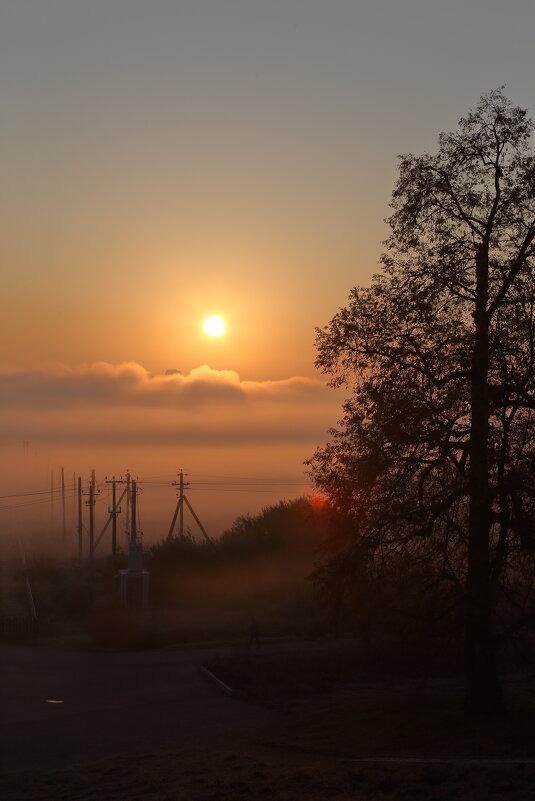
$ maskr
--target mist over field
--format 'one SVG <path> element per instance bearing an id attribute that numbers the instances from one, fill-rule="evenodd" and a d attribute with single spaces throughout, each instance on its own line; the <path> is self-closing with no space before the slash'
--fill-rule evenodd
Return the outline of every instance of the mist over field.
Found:
<path id="1" fill-rule="evenodd" d="M 286 447 L 283 461 L 278 445 L 230 449 L 198 448 L 155 448 L 95 445 L 74 446 L 34 445 L 30 442 L 27 448 L 19 444 L 0 447 L 1 466 L 0 470 L 1 492 L 0 507 L 0 545 L 16 533 L 29 551 L 56 553 L 73 556 L 77 551 L 77 500 L 74 489 L 74 475 L 82 477 L 83 491 L 87 492 L 92 468 L 95 472 L 100 493 L 95 500 L 95 529 L 98 534 L 108 518 L 108 510 L 111 505 L 111 486 L 105 483 L 105 477 L 124 477 L 128 471 L 139 480 L 140 494 L 138 498 L 139 525 L 146 546 L 160 541 L 167 535 L 177 500 L 172 481 L 178 481 L 177 472 L 183 469 L 192 485 L 186 490 L 189 499 L 211 537 L 216 538 L 240 515 L 254 514 L 264 507 L 279 501 L 309 494 L 312 489 L 302 463 L 313 448 L 297 444 Z M 123 501 L 121 514 L 118 519 L 118 544 L 125 549 L 127 542 Z M 66 537 L 64 543 L 60 467 L 64 467 L 65 483 Z M 110 549 L 110 528 L 96 551 L 98 555 L 108 554 Z M 202 535 L 190 514 L 186 512 L 185 521 L 197 539 L 202 540 Z M 84 502 L 83 517 L 87 528 L 88 509 Z M 51 503 L 50 483 L 53 471 L 54 490 Z"/>

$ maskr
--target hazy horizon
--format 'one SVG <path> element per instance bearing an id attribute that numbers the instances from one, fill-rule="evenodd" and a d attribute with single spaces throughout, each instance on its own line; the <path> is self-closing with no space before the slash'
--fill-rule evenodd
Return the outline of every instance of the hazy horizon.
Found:
<path id="1" fill-rule="evenodd" d="M 49 488 L 50 470 L 100 475 L 125 473 L 174 477 L 180 467 L 195 476 L 289 479 L 307 487 L 303 464 L 341 417 L 342 394 L 326 388 L 314 364 L 314 328 L 325 325 L 344 303 L 353 284 L 367 284 L 378 266 L 399 153 L 433 151 L 440 131 L 451 130 L 484 93 L 503 84 L 513 103 L 535 110 L 533 85 L 535 9 L 533 2 L 407 0 L 367 2 L 304 0 L 264 3 L 259 0 L 94 0 L 0 0 L 0 82 L 2 171 L 0 232 L 3 270 L 0 364 L 0 437 L 2 496 Z M 199 491 L 197 504 L 211 531 L 219 532 L 236 517 L 288 496 L 274 486 L 262 493 Z M 20 530 L 39 517 L 46 504 L 16 508 L 3 497 L 1 528 Z M 172 488 L 146 524 L 151 539 L 173 511 Z M 220 314 L 228 324 L 224 336 L 212 339 L 202 331 L 204 318 Z"/>

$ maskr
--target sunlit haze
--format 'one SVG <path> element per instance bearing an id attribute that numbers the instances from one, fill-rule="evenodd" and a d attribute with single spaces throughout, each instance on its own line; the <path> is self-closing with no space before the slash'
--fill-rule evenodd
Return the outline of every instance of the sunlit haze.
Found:
<path id="1" fill-rule="evenodd" d="M 177 801 L 478 800 L 535 801 L 534 716 L 535 525 L 535 305 L 535 0 L 0 0 L 0 797 L 10 801 Z"/>
<path id="2" fill-rule="evenodd" d="M 266 504 L 312 491 L 303 465 L 340 417 L 343 394 L 328 388 L 315 366 L 315 329 L 328 323 L 355 284 L 368 282 L 378 268 L 399 152 L 433 150 L 440 130 L 449 130 L 483 93 L 503 84 L 511 101 L 535 110 L 533 85 L 535 10 L 532 0 L 449 2 L 434 0 L 321 1 L 165 0 L 3 0 L 0 4 L 2 134 L 1 231 L 3 278 L 0 351 L 2 494 L 47 490 L 61 475 L 82 475 L 85 487 L 93 467 L 99 479 L 129 470 L 147 482 L 139 503 L 142 524 L 151 539 L 162 536 L 174 506 L 176 470 L 184 469 L 197 484 L 190 487 L 196 508 L 216 535 L 237 515 L 256 511 Z M 3 500 L 3 513 L 10 526 L 26 530 L 30 520 L 50 519 L 50 507 Z M 105 518 L 109 492 L 103 484 L 96 511 Z"/>

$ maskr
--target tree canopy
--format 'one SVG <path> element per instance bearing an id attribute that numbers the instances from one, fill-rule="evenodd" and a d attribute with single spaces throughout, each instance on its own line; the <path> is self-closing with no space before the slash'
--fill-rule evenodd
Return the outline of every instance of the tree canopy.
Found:
<path id="1" fill-rule="evenodd" d="M 524 109 L 513 106 L 500 89 L 483 96 L 454 132 L 440 134 L 437 153 L 400 156 L 399 176 L 391 202 L 390 232 L 380 272 L 369 287 L 352 289 L 349 301 L 317 335 L 318 365 L 330 377 L 331 386 L 345 385 L 349 391 L 342 418 L 326 446 L 317 450 L 309 463 L 314 479 L 346 522 L 332 569 L 318 573 L 321 582 L 342 569 L 347 584 L 356 579 L 347 566 L 352 560 L 366 576 L 380 576 L 399 554 L 432 568 L 436 581 L 453 590 L 463 607 L 466 661 L 466 708 L 476 711 L 501 711 L 503 700 L 495 664 L 495 642 L 506 626 L 516 626 L 527 617 L 524 571 L 535 550 L 535 398 L 534 361 L 535 157 L 529 148 L 533 125 Z"/>

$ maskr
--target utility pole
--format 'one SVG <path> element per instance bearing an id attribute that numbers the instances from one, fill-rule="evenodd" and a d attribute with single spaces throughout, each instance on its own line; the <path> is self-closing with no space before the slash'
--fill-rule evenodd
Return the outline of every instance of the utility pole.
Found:
<path id="1" fill-rule="evenodd" d="M 141 534 L 138 538 L 137 523 L 137 482 L 133 480 L 127 484 L 131 490 L 131 510 L 128 555 L 128 568 L 119 571 L 121 603 L 125 606 L 147 608 L 148 604 L 149 582 L 149 572 L 143 569 L 143 552 Z"/>
<path id="2" fill-rule="evenodd" d="M 183 471 L 181 470 L 179 474 L 179 484 L 178 499 L 168 533 L 167 540 L 171 539 L 173 535 L 176 522 L 179 513 L 181 514 L 181 518 L 179 528 L 179 536 L 183 537 L 183 515 L 184 491 Z M 177 486 L 177 482 L 173 482 L 172 486 Z"/>
<path id="3" fill-rule="evenodd" d="M 185 493 L 185 487 L 190 485 L 184 482 L 184 472 L 181 470 L 178 474 L 179 482 L 173 482 L 172 486 L 178 486 L 178 499 L 171 524 L 167 536 L 167 541 L 172 538 L 177 518 L 179 516 L 179 537 L 183 539 L 184 533 L 184 505 L 187 505 L 194 519 L 207 542 L 212 542 L 203 525 L 194 510 Z"/>
<path id="4" fill-rule="evenodd" d="M 61 487 L 62 509 L 62 535 L 63 547 L 66 543 L 66 512 L 65 489 L 65 482 L 64 469 L 62 466 L 61 471 Z"/>
<path id="5" fill-rule="evenodd" d="M 112 484 L 112 508 L 108 508 L 108 518 L 107 520 L 95 541 L 93 550 L 95 551 L 109 526 L 110 522 L 113 522 L 112 531 L 112 555 L 115 560 L 117 547 L 116 526 L 116 518 L 121 511 L 120 504 L 126 494 L 126 487 L 117 501 L 116 496 L 116 484 L 126 484 L 124 478 L 116 479 L 114 475 L 111 480 L 105 479 L 107 484 Z M 130 535 L 128 531 L 128 538 Z"/>
<path id="6" fill-rule="evenodd" d="M 179 476 L 179 496 L 180 500 L 179 523 L 179 535 L 182 539 L 184 535 L 184 474 L 181 469 Z"/>
<path id="7" fill-rule="evenodd" d="M 96 494 L 98 494 L 98 490 L 96 490 L 95 471 L 92 470 L 91 478 L 88 491 L 89 499 L 86 503 L 89 507 L 89 559 L 92 563 L 94 556 L 94 508 L 96 501 Z"/>
<path id="8" fill-rule="evenodd" d="M 94 477 L 92 477 L 89 487 L 89 557 L 90 561 L 93 561 L 94 553 L 94 505 L 95 501 L 94 496 L 95 488 L 94 481 Z"/>
<path id="9" fill-rule="evenodd" d="M 115 563 L 116 557 L 117 530 L 116 520 L 117 516 L 116 501 L 116 487 L 115 476 L 112 482 L 112 517 L 113 515 L 112 524 L 112 558 Z"/>
<path id="10" fill-rule="evenodd" d="M 110 481 L 106 479 L 106 483 L 112 485 L 112 509 L 108 508 L 108 513 L 110 514 L 110 518 L 112 522 L 112 558 L 115 563 L 116 559 L 117 541 L 117 516 L 121 511 L 120 507 L 118 508 L 116 496 L 116 487 L 117 483 L 123 483 L 122 479 L 118 481 L 114 475 Z M 125 492 L 124 491 L 120 498 L 124 497 Z M 99 541 L 105 529 L 103 531 L 99 537 Z"/>
<path id="11" fill-rule="evenodd" d="M 54 532 L 54 472 L 55 471 L 51 470 L 50 479 L 50 524 L 51 536 Z"/>
<path id="12" fill-rule="evenodd" d="M 126 504 L 125 527 L 126 533 L 128 538 L 130 538 L 130 521 L 131 499 L 131 477 L 129 472 L 127 470 L 126 475 Z"/>
<path id="13" fill-rule="evenodd" d="M 130 541 L 132 545 L 136 545 L 137 540 L 137 483 L 135 480 L 132 480 L 131 485 L 131 530 Z"/>
<path id="14" fill-rule="evenodd" d="M 83 532 L 82 509 L 82 480 L 80 475 L 77 482 L 78 498 L 78 523 L 77 527 L 78 541 L 78 555 L 80 563 L 82 562 L 83 554 L 83 549 L 82 540 Z"/>

